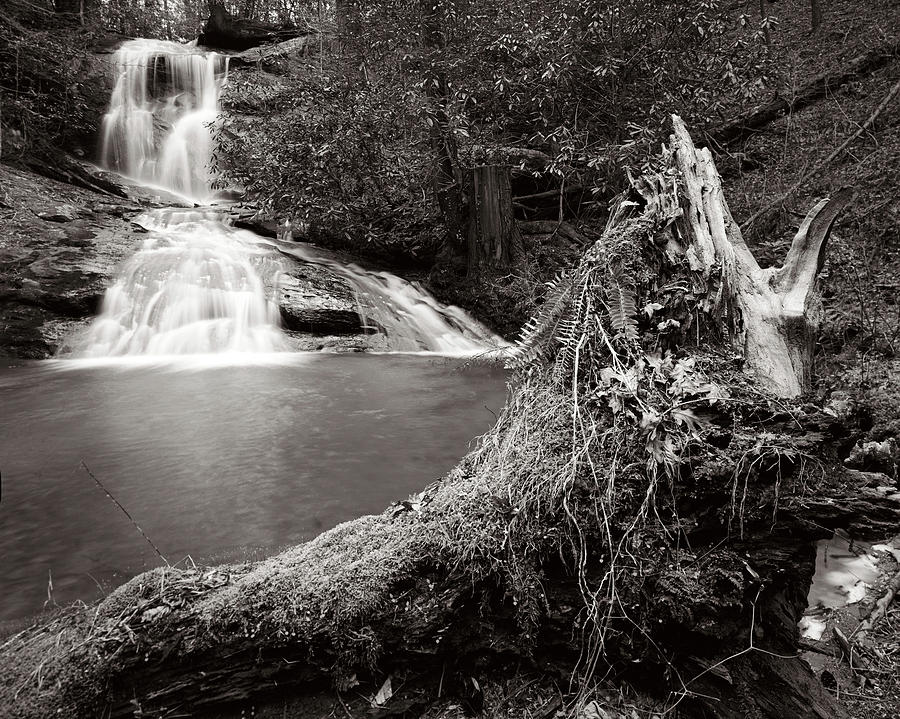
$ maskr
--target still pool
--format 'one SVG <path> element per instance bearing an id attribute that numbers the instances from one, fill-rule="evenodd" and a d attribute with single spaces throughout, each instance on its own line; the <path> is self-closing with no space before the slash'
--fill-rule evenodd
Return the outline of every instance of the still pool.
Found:
<path id="1" fill-rule="evenodd" d="M 3 477 L 0 513 L 0 621 L 21 618 L 40 611 L 45 604 L 94 599 L 124 579 L 162 562 L 138 530 L 89 475 L 82 463 L 122 505 L 170 563 L 230 561 L 259 556 L 305 540 L 342 521 L 383 510 L 390 502 L 406 498 L 449 470 L 467 450 L 471 441 L 491 427 L 505 399 L 505 373 L 499 368 L 432 356 L 305 354 L 236 365 L 186 357 L 165 364 L 123 361 L 87 363 L 77 361 L 43 362 L 0 368 L 0 471 Z"/>

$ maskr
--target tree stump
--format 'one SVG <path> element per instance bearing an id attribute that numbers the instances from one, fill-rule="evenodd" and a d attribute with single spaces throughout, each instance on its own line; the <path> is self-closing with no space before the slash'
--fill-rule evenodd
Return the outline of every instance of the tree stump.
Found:
<path id="1" fill-rule="evenodd" d="M 815 339 L 822 314 L 816 281 L 824 260 L 829 234 L 838 215 L 851 200 L 851 191 L 843 190 L 815 205 L 801 224 L 782 267 L 761 269 L 746 244 L 724 198 L 721 181 L 708 148 L 696 149 L 682 120 L 673 115 L 672 147 L 675 163 L 683 178 L 682 217 L 675 221 L 680 247 L 697 279 L 698 288 L 720 297 L 733 346 L 744 358 L 746 369 L 765 387 L 781 397 L 796 397 L 808 389 L 812 377 Z"/>
<path id="2" fill-rule="evenodd" d="M 473 168 L 470 181 L 470 220 L 468 232 L 468 260 L 470 273 L 485 268 L 507 268 L 520 256 L 522 249 L 522 238 L 513 215 L 512 197 L 508 167 L 504 165 L 481 165 Z"/>

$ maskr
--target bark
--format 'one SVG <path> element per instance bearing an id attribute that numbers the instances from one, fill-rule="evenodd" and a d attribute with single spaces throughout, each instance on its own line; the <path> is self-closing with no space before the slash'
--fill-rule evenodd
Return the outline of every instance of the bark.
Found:
<path id="1" fill-rule="evenodd" d="M 820 0 L 811 0 L 811 24 L 813 30 L 817 30 L 821 25 L 823 21 L 823 12 Z"/>
<path id="2" fill-rule="evenodd" d="M 893 61 L 900 48 L 900 42 L 895 40 L 889 44 L 868 51 L 852 59 L 839 70 L 820 74 L 788 97 L 779 96 L 769 102 L 759 106 L 708 133 L 711 139 L 722 146 L 743 140 L 775 120 L 804 108 L 830 93 L 838 92 L 842 85 L 857 79 Z"/>
<path id="3" fill-rule="evenodd" d="M 841 191 L 831 198 L 820 201 L 807 215 L 794 239 L 782 268 L 761 269 L 746 244 L 724 198 L 721 181 L 708 148 L 697 150 L 681 120 L 675 115 L 672 141 L 676 163 L 682 174 L 685 188 L 684 213 L 677 223 L 681 235 L 688 242 L 683 249 L 692 269 L 708 288 L 715 284 L 725 303 L 724 311 L 733 345 L 743 357 L 746 368 L 762 386 L 783 397 L 796 397 L 809 388 L 812 377 L 815 340 L 821 316 L 821 302 L 816 290 L 816 279 L 824 261 L 828 238 L 837 216 L 851 199 L 850 191 Z"/>
<path id="4" fill-rule="evenodd" d="M 468 234 L 468 253 L 469 271 L 473 272 L 486 268 L 508 268 L 522 253 L 522 238 L 513 215 L 509 172 L 507 167 L 499 165 L 482 165 L 473 168 L 470 183 L 470 216 Z"/>

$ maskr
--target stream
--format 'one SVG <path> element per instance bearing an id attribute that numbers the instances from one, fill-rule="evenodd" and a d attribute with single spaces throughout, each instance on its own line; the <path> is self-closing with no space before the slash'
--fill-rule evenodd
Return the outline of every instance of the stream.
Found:
<path id="1" fill-rule="evenodd" d="M 210 125 L 218 115 L 218 95 L 228 71 L 224 57 L 172 42 L 127 41 L 116 54 L 117 81 L 103 125 L 100 152 L 102 165 L 145 187 L 165 189 L 195 207 L 155 209 L 134 221 L 147 231 L 141 247 L 118 270 L 91 325 L 67 338 L 58 359 L 0 367 L 0 472 L 3 476 L 0 509 L 0 621 L 21 619 L 46 607 L 95 598 L 126 578 L 165 561 L 172 563 L 238 561 L 260 557 L 356 516 L 379 511 L 439 478 L 463 456 L 472 440 L 490 428 L 505 399 L 505 372 L 496 364 L 464 359 L 496 352 L 504 342 L 458 308 L 442 305 L 420 286 L 390 274 L 342 264 L 307 245 L 263 238 L 231 227 L 212 187 Z M 277 298 L 292 263 L 305 263 L 338 276 L 353 292 L 363 327 L 385 337 L 381 354 L 294 353 L 281 326 Z"/>

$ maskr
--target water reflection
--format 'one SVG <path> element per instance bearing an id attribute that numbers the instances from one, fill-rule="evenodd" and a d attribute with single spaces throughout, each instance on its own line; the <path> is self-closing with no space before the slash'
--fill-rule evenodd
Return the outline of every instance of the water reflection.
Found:
<path id="1" fill-rule="evenodd" d="M 411 356 L 343 356 L 301 355 L 288 364 L 282 355 L 279 363 L 182 369 L 135 365 L 120 371 L 86 365 L 66 372 L 52 371 L 62 363 L 42 363 L 0 371 L 0 468 L 4 480 L 0 514 L 0 620 L 37 612 L 46 598 L 50 573 L 56 602 L 95 597 L 100 586 L 160 562 L 127 519 L 80 468 L 82 459 L 170 560 L 241 557 L 245 548 L 275 548 L 307 539 L 324 528 L 365 513 L 378 512 L 395 499 L 403 499 L 449 469 L 465 451 L 470 440 L 489 428 L 505 397 L 504 374 L 499 369 L 480 365 L 457 371 L 459 361 Z"/>

